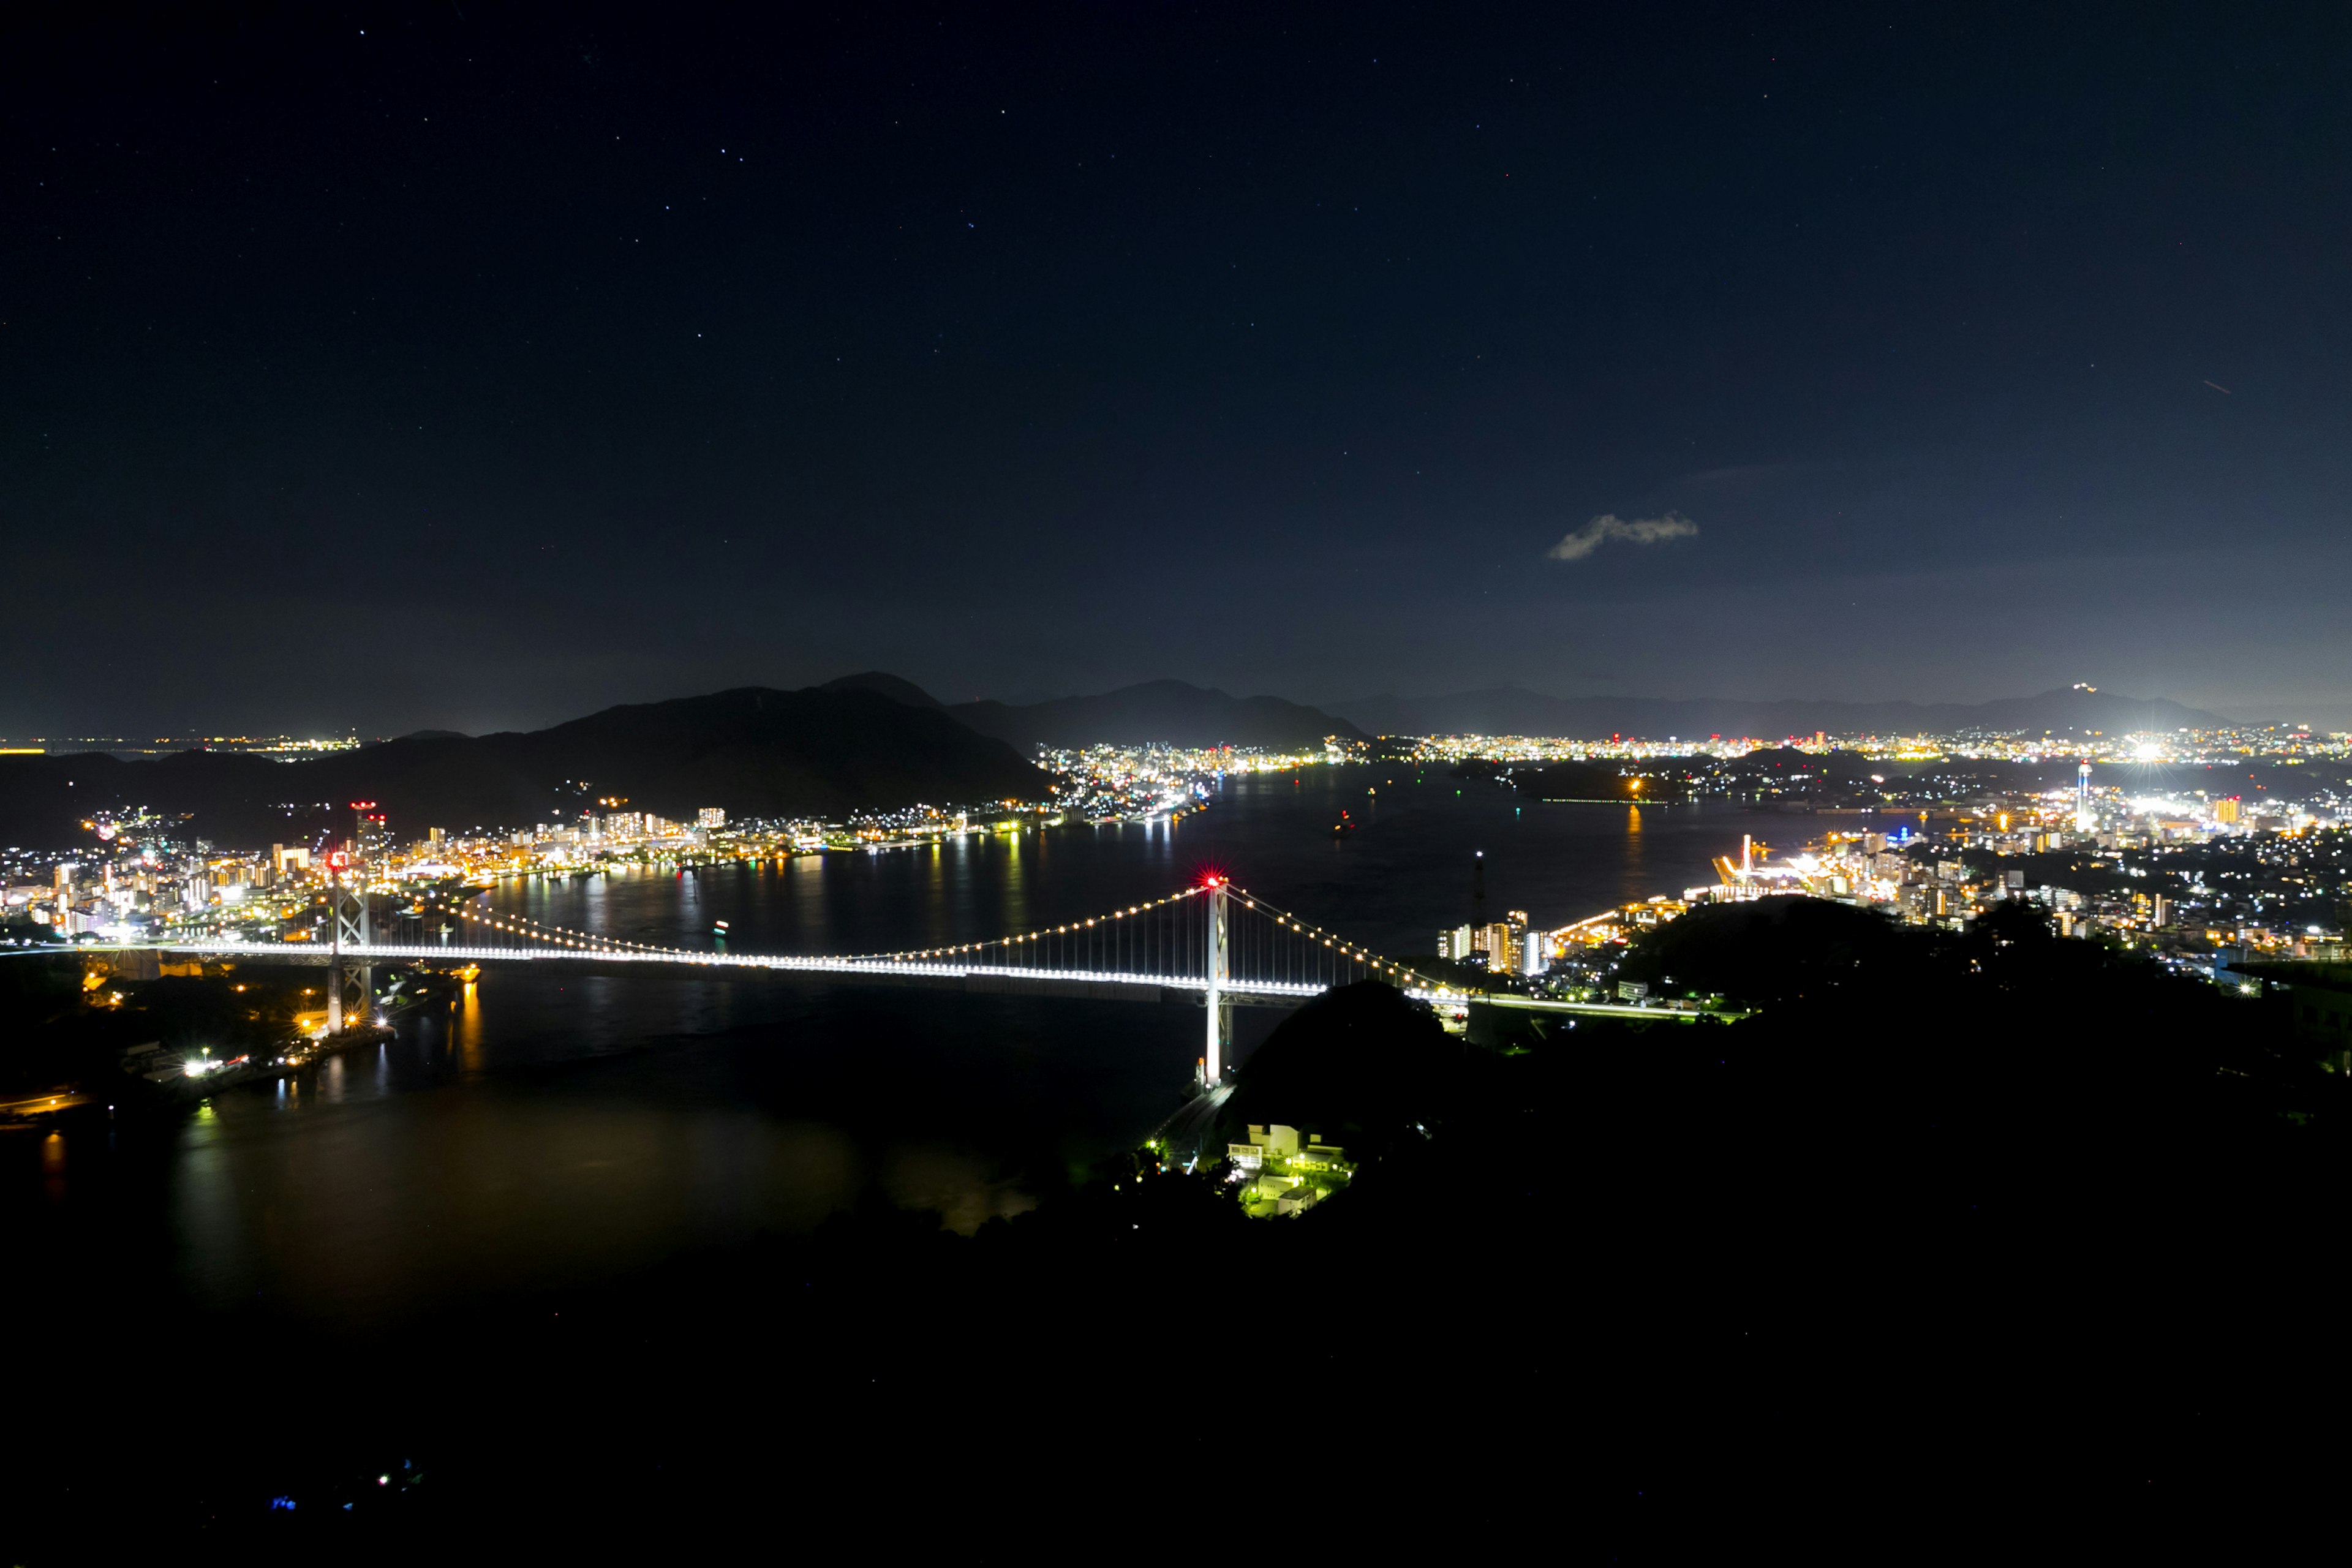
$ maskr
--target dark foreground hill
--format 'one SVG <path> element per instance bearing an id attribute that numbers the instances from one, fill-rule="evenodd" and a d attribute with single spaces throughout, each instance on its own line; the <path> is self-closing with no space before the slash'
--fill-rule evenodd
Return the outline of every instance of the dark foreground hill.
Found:
<path id="1" fill-rule="evenodd" d="M 1282 749 L 1317 747 L 1329 735 L 1354 741 L 1367 738 L 1356 726 L 1322 710 L 1268 696 L 1236 698 L 1220 689 L 1198 688 L 1178 680 L 1158 680 L 1093 696 L 1066 698 L 1023 706 L 987 700 L 957 705 L 948 710 L 971 728 L 1023 747 L 1156 742 L 1184 746 L 1231 745 Z"/>
<path id="2" fill-rule="evenodd" d="M 23 1495 L 68 1499 L 18 1522 L 81 1548 L 140 1524 L 238 1544 L 384 1542 L 414 1551 L 520 1527 L 599 1562 L 620 1533 L 864 1530 L 957 1561 L 1099 1553 L 1103 1532 L 1198 1505 L 1218 1530 L 1315 1542 L 1318 1555 L 1384 1563 L 1400 1539 L 1569 1537 L 1612 1561 L 1682 1563 L 1749 1554 L 1760 1532 L 1851 1546 L 1831 1558 L 1879 1561 L 1890 1541 L 2017 1540 L 2066 1510 L 2158 1532 L 2249 1482 L 2257 1500 L 2334 1498 L 2341 1458 L 2317 1431 L 2341 1403 L 2339 1207 L 2352 1168 L 2352 1086 L 2269 1005 L 2168 974 L 2137 954 L 2061 939 L 2022 904 L 1958 933 L 1895 927 L 1866 910 L 1791 898 L 1701 910 L 1646 938 L 1623 962 L 1663 986 L 1718 990 L 1759 1010 L 1738 1025 L 1633 1024 L 1475 1007 L 1466 1040 L 1400 995 L 1360 984 L 1305 1005 L 1247 1058 L 1198 1169 L 1158 1148 L 1115 1157 L 967 1238 L 876 1190 L 816 1230 L 659 1260 L 624 1279 L 482 1296 L 458 1320 L 310 1322 L 271 1300 L 183 1303 L 129 1268 L 113 1228 L 81 1257 L 25 1209 L 11 1237 L 36 1288 L 6 1293 L 0 1327 L 26 1346 L 12 1390 L 43 1425 L 11 1474 Z M 302 1377 L 203 1408 L 204 1464 L 131 1466 L 113 1439 L 156 1387 L 158 1320 L 185 1346 L 257 1345 L 276 1358 L 373 1375 Z M 49 975 L 0 973 L 0 1058 L 40 1049 L 42 1029 L 195 1027 L 203 984 L 228 1010 L 231 981 L 157 980 L 109 1008 L 68 961 Z M 1349 1188 L 1291 1218 L 1245 1220 L 1221 1156 L 1228 1127 L 1273 1120 L 1343 1140 L 1361 1168 Z M 92 1115 L 92 1142 L 163 1135 Z M 24 1562 L 104 1559 L 59 1546 Z"/>
<path id="3" fill-rule="evenodd" d="M 25 1355 L 15 1392 L 45 1423 L 14 1475 L 22 1491 L 81 1505 L 30 1512 L 23 1527 L 110 1532 L 144 1519 L 211 1540 L 444 1544 L 504 1525 L 596 1548 L 622 1531 L 866 1530 L 958 1559 L 1078 1554 L 1132 1520 L 1172 1517 L 1213 1479 L 1215 1526 L 1374 1563 L 1409 1539 L 1570 1537 L 1616 1562 L 1707 1562 L 1749 1550 L 1760 1531 L 1853 1547 L 1831 1557 L 1877 1561 L 1890 1541 L 2015 1540 L 2072 1507 L 2108 1540 L 2128 1522 L 2157 1531 L 2250 1481 L 2258 1499 L 2334 1497 L 2339 1457 L 2311 1434 L 2341 1402 L 2339 1207 L 2351 1164 L 2352 1092 L 2267 1005 L 2167 974 L 2133 954 L 2060 939 L 2021 905 L 1964 934 L 1900 928 L 1846 906 L 1776 900 L 1698 910 L 1637 946 L 1625 963 L 1661 984 L 1720 990 L 1760 1010 L 1733 1026 L 1474 1014 L 1467 1041 L 1401 996 L 1360 984 L 1304 1006 L 1241 1066 L 1227 1125 L 1275 1120 L 1342 1139 L 1361 1167 L 1349 1189 L 1292 1218 L 1244 1220 L 1215 1141 L 1196 1170 L 1155 1150 L 1114 1159 L 966 1238 L 876 1191 L 816 1230 L 652 1263 L 635 1278 L 482 1299 L 461 1320 L 330 1330 L 259 1300 L 171 1310 L 182 1343 L 247 1343 L 375 1376 L 306 1378 L 204 1410 L 205 1464 L 131 1467 L 107 1440 L 159 1375 L 139 1340 L 165 1310 L 110 1256 L 35 1272 L 0 1313 Z M 23 1049 L 41 1016 L 99 1008 L 70 969 L 13 1016 L 0 988 L 0 1052 Z"/>
<path id="4" fill-rule="evenodd" d="M 2077 688 L 1979 703 L 1849 702 L 1795 699 L 1766 701 L 1713 699 L 1674 700 L 1627 696 L 1562 699 L 1513 688 L 1426 698 L 1373 697 L 1333 704 L 1333 711 L 1368 730 L 1385 734 L 1511 734 L 1593 738 L 1619 734 L 1703 740 L 1711 735 L 1777 738 L 1826 731 L 1833 734 L 1948 734 L 1971 731 L 2070 736 L 2222 726 L 2225 719 L 2166 699 L 2143 700 Z"/>
<path id="5" fill-rule="evenodd" d="M 329 810 L 360 798 L 379 802 L 400 837 L 437 826 L 455 831 L 558 822 L 606 797 L 625 798 L 630 808 L 687 820 L 701 806 L 721 806 L 735 817 L 836 814 L 853 808 L 1044 796 L 1048 781 L 1002 741 L 976 733 L 941 712 L 865 689 L 745 689 L 612 709 L 544 731 L 478 736 L 418 736 L 291 765 L 222 752 L 184 752 L 152 761 L 122 761 L 102 754 L 0 758 L 0 842 L 44 847 L 71 842 L 79 822 L 97 810 L 137 805 L 191 816 L 190 832 L 228 846 L 293 840 Z"/>

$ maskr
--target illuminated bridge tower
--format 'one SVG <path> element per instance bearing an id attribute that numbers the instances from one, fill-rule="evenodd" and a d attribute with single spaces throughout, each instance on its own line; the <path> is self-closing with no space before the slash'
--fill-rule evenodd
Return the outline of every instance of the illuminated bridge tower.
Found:
<path id="1" fill-rule="evenodd" d="M 1213 873 L 1208 879 L 1209 903 L 1206 925 L 1206 1031 L 1203 1072 L 1203 1087 L 1213 1088 L 1219 1083 L 1232 1036 L 1232 1010 L 1223 994 L 1231 977 L 1227 901 L 1228 883 L 1223 876 Z"/>
<path id="2" fill-rule="evenodd" d="M 371 942 L 368 900 L 363 884 L 353 885 L 352 856 L 340 848 L 328 855 L 331 936 L 331 973 L 328 990 L 328 1032 L 331 1037 L 344 1033 L 349 1013 L 354 1005 L 363 1021 L 372 1009 L 372 965 L 363 956 L 344 957 L 347 946 L 364 952 Z"/>

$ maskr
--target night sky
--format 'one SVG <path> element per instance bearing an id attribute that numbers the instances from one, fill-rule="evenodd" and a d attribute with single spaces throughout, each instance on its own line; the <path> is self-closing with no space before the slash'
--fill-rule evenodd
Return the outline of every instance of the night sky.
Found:
<path id="1" fill-rule="evenodd" d="M 1968 700 L 2084 681 L 2248 715 L 2352 721 L 2352 29 L 2340 8 L 1040 5 L 599 10 L 443 0 L 434 5 L 247 5 L 214 21 L 7 23 L 0 42 L 0 524 L 6 544 L 5 735 L 538 725 L 617 702 L 888 668 L 950 699 L 1045 697 L 1165 676 L 1316 701 L 1518 684 L 1550 692 Z"/>

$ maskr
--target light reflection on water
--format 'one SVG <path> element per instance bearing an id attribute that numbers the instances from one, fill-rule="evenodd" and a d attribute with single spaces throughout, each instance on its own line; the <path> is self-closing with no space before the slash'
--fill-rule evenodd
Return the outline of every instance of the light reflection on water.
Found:
<path id="1" fill-rule="evenodd" d="M 68 1147 L 65 1133 L 52 1131 L 43 1137 L 39 1150 L 43 1194 L 46 1200 L 52 1205 L 62 1205 L 67 1195 Z"/>
<path id="2" fill-rule="evenodd" d="M 605 976 L 536 965 L 487 971 L 401 1026 L 398 1037 L 280 1083 L 232 1091 L 147 1138 L 145 1164 L 82 1203 L 79 1145 L 21 1185 L 86 1233 L 110 1226 L 171 1255 L 170 1275 L 196 1303 L 222 1309 L 257 1302 L 307 1318 L 359 1323 L 410 1319 L 474 1294 L 586 1283 L 695 1247 L 806 1231 L 871 1187 L 968 1231 L 1146 1131 L 1174 1107 L 1198 1051 L 1202 1017 L 1194 1007 L 833 986 L 779 977 L 646 973 Z M 739 952 L 857 952 L 974 940 L 1159 896 L 1215 862 L 1253 889 L 1393 954 L 1430 952 L 1438 928 L 1467 921 L 1469 853 L 1486 850 L 1489 918 L 1522 907 L 1548 924 L 1707 879 L 1707 857 L 1736 842 L 1744 819 L 1721 810 L 1526 807 L 1493 786 L 1367 770 L 1321 770 L 1305 777 L 1238 780 L 1217 809 L 1185 821 L 971 840 L 916 850 L 501 886 L 491 897 L 499 910 L 646 942 L 699 946 L 724 918 Z M 1244 1050 L 1279 1020 L 1274 1014 L 1242 1015 Z M 1328 831 L 1344 804 L 1362 826 L 1343 841 Z"/>

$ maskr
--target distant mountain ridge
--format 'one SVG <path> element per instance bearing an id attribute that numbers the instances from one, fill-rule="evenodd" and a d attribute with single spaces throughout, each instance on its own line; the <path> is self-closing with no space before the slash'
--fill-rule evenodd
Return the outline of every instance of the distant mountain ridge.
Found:
<path id="1" fill-rule="evenodd" d="M 854 809 L 1047 796 L 1048 778 L 1003 742 L 976 733 L 939 710 L 851 685 L 786 691 L 752 687 L 667 701 L 614 707 L 542 731 L 410 737 L 297 763 L 202 751 L 129 763 L 102 753 L 0 757 L 0 841 L 37 845 L 69 843 L 79 821 L 101 809 L 144 805 L 166 814 L 194 813 L 193 834 L 243 847 L 299 838 L 290 826 L 323 811 L 339 831 L 349 831 L 348 802 L 378 801 L 397 837 L 420 836 L 428 825 L 458 831 L 561 822 L 608 797 L 625 797 L 629 808 L 688 821 L 700 806 L 722 806 L 732 817 L 829 816 Z"/>
<path id="2" fill-rule="evenodd" d="M 1357 741 L 1370 738 L 1354 725 L 1320 710 L 1270 696 L 1237 698 L 1223 691 L 1165 679 L 1093 696 L 1073 697 L 1024 705 L 983 701 L 952 705 L 946 711 L 972 729 L 1021 747 L 1159 743 L 1192 747 L 1222 745 L 1285 749 L 1318 747 L 1328 736 Z"/>
<path id="3" fill-rule="evenodd" d="M 1333 711 L 1378 734 L 1509 734 L 1591 739 L 1616 734 L 1701 740 L 1717 735 L 1775 739 L 1822 731 L 1842 734 L 1952 733 L 1966 730 L 2051 734 L 2053 738 L 2142 731 L 2221 727 L 2229 721 L 2166 699 L 2147 700 L 2077 688 L 1972 704 L 1780 700 L 1768 701 L 1623 697 L 1554 698 L 1516 687 L 1430 698 L 1373 697 L 1332 704 Z"/>
<path id="4" fill-rule="evenodd" d="M 866 671 L 835 679 L 811 689 L 826 692 L 858 690 L 875 692 L 908 706 L 938 709 L 945 706 L 919 686 L 903 678 L 884 671 Z"/>

